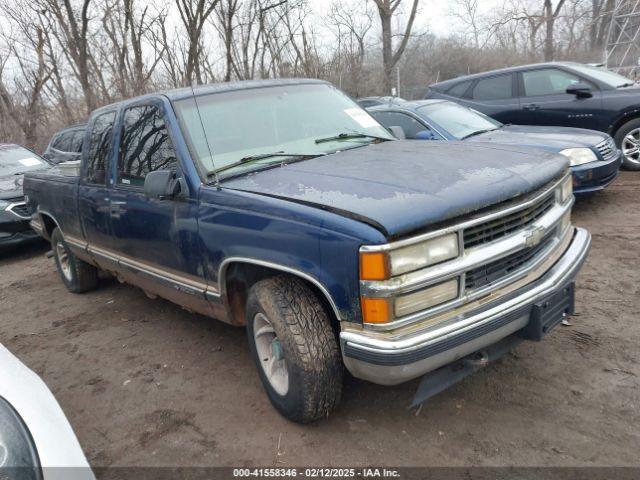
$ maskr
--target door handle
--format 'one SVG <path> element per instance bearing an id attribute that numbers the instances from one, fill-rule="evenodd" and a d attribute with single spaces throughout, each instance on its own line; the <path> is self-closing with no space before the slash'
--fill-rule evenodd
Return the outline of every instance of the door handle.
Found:
<path id="1" fill-rule="evenodd" d="M 523 106 L 523 109 L 529 111 L 533 111 L 538 110 L 540 109 L 540 105 L 536 104 L 528 104 Z"/>
<path id="2" fill-rule="evenodd" d="M 120 214 L 122 213 L 121 206 L 127 205 L 125 201 L 111 201 L 110 204 L 110 213 L 111 217 L 116 218 L 120 218 Z"/>

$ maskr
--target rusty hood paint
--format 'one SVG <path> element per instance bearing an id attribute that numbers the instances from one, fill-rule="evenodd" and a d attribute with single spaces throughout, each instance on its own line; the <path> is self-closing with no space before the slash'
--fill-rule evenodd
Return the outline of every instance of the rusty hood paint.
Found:
<path id="1" fill-rule="evenodd" d="M 388 141 L 235 177 L 222 182 L 221 187 L 252 192 L 309 204 L 363 220 L 374 225 L 389 237 L 395 237 L 496 204 L 535 190 L 562 174 L 568 165 L 565 157 L 543 151 L 522 147 L 462 142 L 445 142 Z"/>

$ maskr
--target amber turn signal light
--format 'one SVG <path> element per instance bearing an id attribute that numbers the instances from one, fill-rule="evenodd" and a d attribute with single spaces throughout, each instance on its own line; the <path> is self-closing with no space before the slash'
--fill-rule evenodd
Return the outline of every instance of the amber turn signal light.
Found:
<path id="1" fill-rule="evenodd" d="M 389 300 L 382 298 L 375 298 L 361 297 L 361 301 L 363 317 L 363 321 L 366 323 L 386 323 L 390 321 L 390 309 Z"/>
<path id="2" fill-rule="evenodd" d="M 382 252 L 360 252 L 360 280 L 384 280 L 389 278 L 389 267 L 388 258 L 386 254 Z"/>

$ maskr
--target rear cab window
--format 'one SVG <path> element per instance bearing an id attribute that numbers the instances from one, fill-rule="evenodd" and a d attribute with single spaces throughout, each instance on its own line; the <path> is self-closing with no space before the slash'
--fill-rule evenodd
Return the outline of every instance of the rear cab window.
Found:
<path id="1" fill-rule="evenodd" d="M 161 170 L 168 170 L 175 171 L 177 167 L 177 157 L 167 129 L 163 115 L 156 106 L 152 105 L 128 107 L 124 112 L 120 153 L 118 160 L 117 183 L 122 186 L 143 188 L 146 174 L 152 171 Z"/>
<path id="2" fill-rule="evenodd" d="M 106 181 L 109 164 L 109 159 L 112 147 L 113 131 L 116 114 L 115 110 L 97 115 L 91 126 L 90 138 L 85 167 L 84 172 L 84 179 L 86 183 L 101 185 L 105 185 Z"/>

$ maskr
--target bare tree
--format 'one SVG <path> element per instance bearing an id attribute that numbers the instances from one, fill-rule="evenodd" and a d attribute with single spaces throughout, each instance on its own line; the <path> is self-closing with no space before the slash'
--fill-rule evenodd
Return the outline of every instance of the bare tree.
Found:
<path id="1" fill-rule="evenodd" d="M 419 0 L 412 0 L 412 5 L 410 13 L 404 29 L 404 33 L 400 35 L 401 39 L 399 44 L 395 50 L 393 48 L 393 39 L 396 35 L 392 32 L 392 20 L 403 0 L 373 0 L 377 7 L 381 24 L 382 36 L 383 74 L 383 85 L 385 93 L 390 94 L 392 87 L 392 80 L 393 70 L 400 59 L 407 45 L 411 32 L 417 11 Z"/>
<path id="2" fill-rule="evenodd" d="M 340 88 L 348 88 L 353 95 L 360 96 L 365 87 L 362 83 L 366 50 L 366 38 L 373 25 L 373 13 L 368 2 L 350 3 L 336 1 L 331 5 L 326 22 L 334 32 L 336 39 L 336 57 Z M 343 85 L 343 77 L 345 73 L 349 79 L 348 84 Z"/>
<path id="3" fill-rule="evenodd" d="M 554 30 L 556 21 L 565 2 L 565 0 L 557 0 L 555 7 L 552 0 L 544 0 L 543 12 L 545 27 L 544 54 L 544 61 L 550 61 L 554 59 L 555 48 L 554 37 Z"/>

